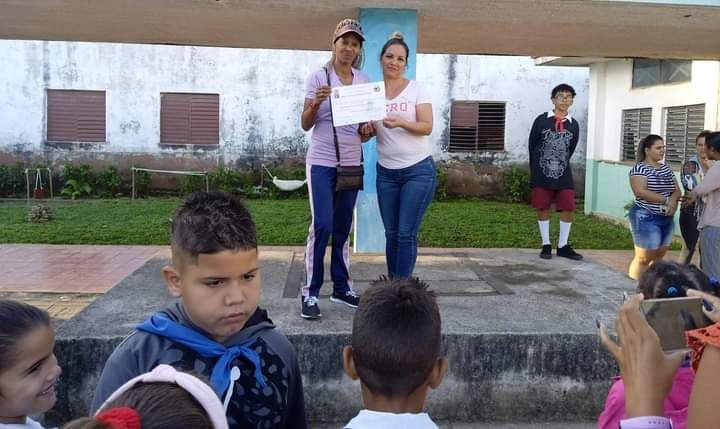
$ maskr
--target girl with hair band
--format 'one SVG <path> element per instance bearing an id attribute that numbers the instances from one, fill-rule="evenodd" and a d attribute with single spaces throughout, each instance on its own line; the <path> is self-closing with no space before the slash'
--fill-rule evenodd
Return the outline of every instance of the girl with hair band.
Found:
<path id="1" fill-rule="evenodd" d="M 419 82 L 405 78 L 404 74 L 408 64 L 410 53 L 401 33 L 394 33 L 382 48 L 380 56 L 386 94 L 386 119 L 362 126 L 363 132 L 377 135 L 377 191 L 379 207 L 385 229 L 387 270 L 389 278 L 410 278 L 413 273 L 417 256 L 417 236 L 424 215 L 433 198 L 437 183 L 436 170 L 428 137 L 433 128 L 432 102 L 427 90 Z"/>
<path id="2" fill-rule="evenodd" d="M 702 198 L 692 204 L 681 203 L 679 219 L 679 224 L 683 241 L 679 262 L 686 264 L 690 264 L 696 250 L 701 251 L 697 245 L 699 237 L 698 222 L 702 213 L 703 205 Z M 705 139 L 712 131 L 704 130 L 697 135 L 696 140 L 696 155 L 691 156 L 683 165 L 680 177 L 685 194 L 689 193 L 701 182 L 704 175 L 714 162 L 708 159 L 705 150 Z"/>
<path id="3" fill-rule="evenodd" d="M 193 376 L 176 370 L 172 366 L 160 364 L 150 372 L 131 379 L 114 392 L 105 402 L 93 417 L 80 418 L 65 425 L 63 429 L 165 429 L 186 427 L 196 429 L 228 429 L 228 424 L 224 409 L 217 395 L 208 384 Z"/>
<path id="4" fill-rule="evenodd" d="M 634 257 L 630 265 L 628 275 L 636 281 L 653 262 L 663 259 L 672 241 L 674 225 L 673 218 L 681 194 L 673 171 L 667 164 L 663 162 L 665 154 L 665 143 L 659 135 L 650 134 L 641 140 L 638 147 L 637 162 L 629 173 L 630 186 L 636 198 L 633 206 L 629 211 L 628 215 L 635 248 Z"/>
<path id="5" fill-rule="evenodd" d="M 332 302 L 341 303 L 353 308 L 357 307 L 359 296 L 354 292 L 350 275 L 349 244 L 348 240 L 358 190 L 336 190 L 337 166 L 361 166 L 361 143 L 370 137 L 360 135 L 358 125 L 333 126 L 329 96 L 332 87 L 365 83 L 369 81 L 368 77 L 358 69 L 362 60 L 363 31 L 359 22 L 353 19 L 343 19 L 336 27 L 332 40 L 332 57 L 326 65 L 310 74 L 306 82 L 306 92 L 301 122 L 304 131 L 312 130 L 311 140 L 306 157 L 306 171 L 312 220 L 309 228 L 305 256 L 306 281 L 302 288 L 301 305 L 301 316 L 309 320 L 321 317 L 318 301 L 320 290 L 324 280 L 324 259 L 327 243 L 332 239 L 330 272 L 333 284 Z"/>

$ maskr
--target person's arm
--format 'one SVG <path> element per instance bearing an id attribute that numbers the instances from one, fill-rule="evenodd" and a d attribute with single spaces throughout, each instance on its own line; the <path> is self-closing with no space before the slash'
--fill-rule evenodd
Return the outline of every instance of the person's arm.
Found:
<path id="1" fill-rule="evenodd" d="M 572 157 L 576 149 L 577 145 L 579 141 L 579 123 L 575 120 L 573 120 L 575 132 L 574 132 L 570 147 L 569 155 L 568 159 Z"/>
<path id="2" fill-rule="evenodd" d="M 626 419 L 621 423 L 620 428 L 629 428 L 669 427 L 669 421 L 663 417 L 663 404 L 666 397 L 671 390 L 675 374 L 685 357 L 684 351 L 667 354 L 662 350 L 658 336 L 648 323 L 640 310 L 640 304 L 644 298 L 641 294 L 636 294 L 626 301 L 619 310 L 616 323 L 619 343 L 610 338 L 604 326 L 599 323 L 599 332 L 602 345 L 612 354 L 619 366 L 621 375 L 625 385 Z M 652 423 L 657 421 L 658 425 Z"/>
<path id="3" fill-rule="evenodd" d="M 388 117 L 383 120 L 383 124 L 385 127 L 390 129 L 400 127 L 412 134 L 422 136 L 430 135 L 432 133 L 433 121 L 432 104 L 428 103 L 416 105 L 416 122 L 408 121 L 399 117 Z"/>
<path id="4" fill-rule="evenodd" d="M 678 206 L 678 202 L 682 196 L 682 192 L 675 176 L 673 174 L 673 180 L 675 185 L 675 189 L 669 198 L 666 203 L 668 209 L 667 214 L 669 216 L 673 216 L 675 213 Z"/>
<path id="5" fill-rule="evenodd" d="M 703 179 L 691 193 L 694 192 L 698 196 L 703 196 L 708 194 L 720 188 L 720 168 L 714 166 L 714 167 L 707 171 Z"/>
<path id="6" fill-rule="evenodd" d="M 308 79 L 306 83 L 306 93 L 304 103 L 303 111 L 301 115 L 301 126 L 304 131 L 309 131 L 314 126 L 317 112 L 318 112 L 320 105 L 330 95 L 331 89 L 329 86 L 323 84 L 317 80 L 317 74 L 313 74 Z"/>
<path id="7" fill-rule="evenodd" d="M 529 168 L 532 175 L 532 170 L 534 158 L 535 149 L 540 141 L 539 122 L 539 117 L 533 123 L 529 136 L 528 140 L 529 160 Z"/>
<path id="8" fill-rule="evenodd" d="M 631 188 L 633 193 L 636 197 L 649 202 L 653 202 L 662 204 L 666 202 L 666 197 L 661 194 L 651 191 L 647 189 L 647 177 L 640 175 L 634 175 L 630 177 L 630 182 Z"/>
<path id="9" fill-rule="evenodd" d="M 688 422 L 687 429 L 706 429 L 718 426 L 718 398 L 720 398 L 720 349 L 709 345 L 704 350 L 692 389 L 689 404 Z"/>

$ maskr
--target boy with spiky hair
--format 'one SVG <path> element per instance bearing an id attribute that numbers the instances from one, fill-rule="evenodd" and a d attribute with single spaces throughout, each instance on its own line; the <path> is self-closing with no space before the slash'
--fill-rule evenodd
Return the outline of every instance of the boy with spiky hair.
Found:
<path id="1" fill-rule="evenodd" d="M 108 360 L 101 376 L 92 405 L 93 412 L 120 386 L 136 376 L 150 371 L 159 364 L 168 364 L 183 371 L 200 373 L 210 379 L 210 384 L 224 403 L 230 428 L 306 428 L 306 423 L 302 382 L 295 351 L 285 336 L 276 329 L 266 312 L 258 307 L 261 291 L 261 282 L 255 225 L 249 213 L 239 200 L 228 194 L 217 192 L 199 192 L 189 196 L 175 214 L 171 229 L 172 264 L 164 267 L 162 273 L 169 292 L 180 300 L 169 308 L 156 313 L 136 327 L 135 331 L 118 346 Z"/>
<path id="2" fill-rule="evenodd" d="M 434 293 L 428 290 L 428 286 L 416 278 L 390 280 L 382 277 L 363 293 L 354 317 L 351 345 L 343 349 L 343 362 L 346 374 L 353 380 L 360 379 L 363 401 L 365 408 L 344 427 L 351 429 L 394 429 L 404 427 L 420 429 L 436 429 L 437 427 L 426 413 L 422 413 L 429 389 L 435 389 L 440 385 L 448 368 L 448 361 L 441 356 L 441 320 Z"/>

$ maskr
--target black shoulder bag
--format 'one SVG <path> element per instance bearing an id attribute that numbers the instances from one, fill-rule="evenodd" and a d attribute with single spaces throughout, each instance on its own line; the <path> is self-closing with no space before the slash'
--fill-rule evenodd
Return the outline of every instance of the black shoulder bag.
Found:
<path id="1" fill-rule="evenodd" d="M 361 150 L 361 164 L 357 166 L 342 166 L 340 162 L 340 153 L 337 134 L 335 126 L 332 125 L 337 164 L 336 170 L 337 174 L 335 190 L 338 191 L 342 191 L 346 190 L 353 191 L 363 190 L 363 181 L 364 171 L 363 166 L 362 147 Z M 329 71 L 327 67 L 324 67 L 327 80 L 327 85 L 331 86 Z M 332 123 L 332 108 L 330 104 L 330 109 L 331 125 Z M 331 105 L 331 96 L 327 99 Z"/>

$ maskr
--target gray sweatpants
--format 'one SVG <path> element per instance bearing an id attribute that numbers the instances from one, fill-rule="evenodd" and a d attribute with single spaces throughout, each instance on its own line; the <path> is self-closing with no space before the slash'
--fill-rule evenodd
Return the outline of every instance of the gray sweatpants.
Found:
<path id="1" fill-rule="evenodd" d="M 714 226 L 704 226 L 700 232 L 700 246 L 702 250 L 701 254 L 703 271 L 709 276 L 713 276 L 720 279 L 720 227 Z"/>

